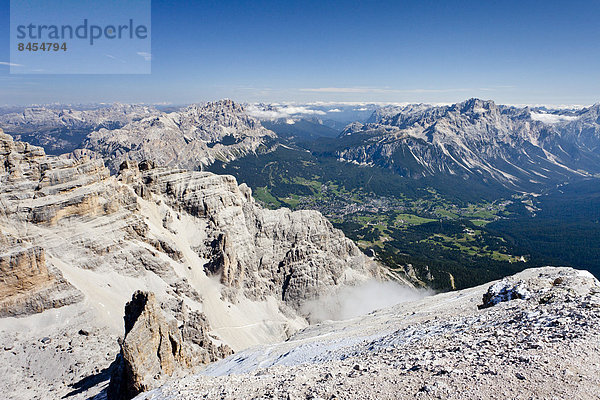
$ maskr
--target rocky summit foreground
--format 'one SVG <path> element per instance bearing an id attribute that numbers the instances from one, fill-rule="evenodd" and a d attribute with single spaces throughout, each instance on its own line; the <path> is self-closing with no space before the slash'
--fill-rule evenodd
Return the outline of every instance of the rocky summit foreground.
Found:
<path id="1" fill-rule="evenodd" d="M 172 381 L 160 388 L 139 396 L 139 400 L 275 398 L 280 399 L 597 399 L 600 392 L 600 282 L 587 272 L 566 268 L 548 267 L 528 270 L 493 284 L 434 296 L 382 310 L 351 320 L 325 323 L 307 328 L 281 344 L 248 349 L 211 365 L 202 374 Z"/>

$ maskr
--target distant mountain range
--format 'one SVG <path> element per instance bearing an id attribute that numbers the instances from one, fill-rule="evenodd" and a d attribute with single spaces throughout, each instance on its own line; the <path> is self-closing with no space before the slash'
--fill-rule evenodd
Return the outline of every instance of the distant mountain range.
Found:
<path id="1" fill-rule="evenodd" d="M 581 177 L 600 176 L 600 104 L 585 108 L 553 110 L 547 107 L 521 107 L 497 105 L 492 101 L 470 99 L 461 103 L 439 106 L 420 104 L 380 107 L 376 105 L 243 105 L 227 100 L 188 106 L 168 113 L 149 106 L 117 104 L 90 109 L 37 107 L 0 115 L 0 126 L 18 138 L 44 147 L 50 155 L 70 152 L 78 148 L 86 148 L 85 153 L 104 157 L 111 171 L 116 172 L 121 162 L 127 159 L 139 161 L 151 159 L 161 165 L 197 170 L 216 161 L 228 162 L 246 155 L 273 150 L 277 142 L 287 144 L 321 140 L 322 144 L 309 149 L 331 155 L 340 161 L 389 169 L 401 176 L 415 179 L 437 177 L 519 191 L 529 192 Z M 358 118 L 341 130 L 341 123 Z"/>
<path id="2" fill-rule="evenodd" d="M 75 151 L 76 158 L 83 154 L 105 159 L 107 165 L 113 173 L 117 172 L 121 163 L 126 160 L 154 160 L 158 165 L 197 170 L 217 160 L 227 162 L 253 152 L 266 150 L 276 134 L 262 126 L 259 120 L 248 114 L 244 106 L 229 100 L 196 104 L 174 110 L 162 111 L 149 106 L 116 104 L 109 106 L 92 105 L 88 108 L 32 107 L 0 115 L 0 127 L 17 138 L 42 147 L 50 154 L 56 155 Z"/>
<path id="3" fill-rule="evenodd" d="M 418 179 L 429 176 L 458 176 L 465 179 L 499 184 L 506 188 L 525 191 L 534 190 L 545 185 L 563 182 L 572 178 L 597 176 L 600 172 L 600 104 L 578 110 L 549 111 L 544 109 L 524 108 L 497 105 L 492 101 L 471 99 L 463 102 L 447 106 L 412 105 L 401 107 L 385 107 L 375 111 L 365 123 L 356 122 L 347 126 L 332 146 L 336 156 L 341 161 L 377 166 L 390 169 L 401 175 Z"/>
<path id="4" fill-rule="evenodd" d="M 103 128 L 108 129 L 120 128 L 128 123 L 142 119 L 150 115 L 158 114 L 158 110 L 152 107 L 141 105 L 116 104 L 107 106 L 95 105 L 86 107 L 66 106 L 49 106 L 29 107 L 21 109 L 9 109 L 7 113 L 0 113 L 0 127 L 13 135 L 18 139 L 23 140 L 35 145 L 42 146 L 48 154 L 60 154 L 69 152 L 79 147 L 84 139 L 91 131 Z"/>

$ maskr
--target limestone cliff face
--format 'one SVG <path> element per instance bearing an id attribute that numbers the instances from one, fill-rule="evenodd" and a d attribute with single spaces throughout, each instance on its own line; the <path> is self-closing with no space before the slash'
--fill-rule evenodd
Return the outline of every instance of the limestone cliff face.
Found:
<path id="1" fill-rule="evenodd" d="M 226 288 L 225 293 L 233 299 L 241 291 L 247 298 L 260 299 L 272 294 L 296 308 L 304 300 L 316 297 L 334 286 L 359 281 L 365 277 L 381 277 L 383 270 L 367 258 L 341 231 L 334 229 L 328 220 L 316 211 L 265 210 L 254 203 L 250 189 L 244 184 L 239 186 L 233 177 L 200 172 L 177 171 L 158 168 L 140 172 L 137 185 L 142 190 L 163 198 L 172 207 L 208 221 L 207 236 L 203 244 L 195 249 L 199 255 L 209 260 L 203 267 L 208 274 L 219 276 L 221 282 Z"/>
<path id="2" fill-rule="evenodd" d="M 357 247 L 319 213 L 314 211 L 266 210 L 254 203 L 250 190 L 245 184 L 239 185 L 233 177 L 207 173 L 154 167 L 153 163 L 123 162 L 118 177 L 112 177 L 99 160 L 84 158 L 77 160 L 46 156 L 41 149 L 14 141 L 7 134 L 0 138 L 5 169 L 2 178 L 2 212 L 6 221 L 15 221 L 24 229 L 34 226 L 42 230 L 39 234 L 53 232 L 90 255 L 104 255 L 108 262 L 87 259 L 85 265 L 72 258 L 80 268 L 93 269 L 101 265 L 133 275 L 148 269 L 169 282 L 175 275 L 160 253 L 179 263 L 186 262 L 185 254 L 192 251 L 204 261 L 202 268 L 206 274 L 219 277 L 225 295 L 233 301 L 238 295 L 260 301 L 270 294 L 296 308 L 302 300 L 315 297 L 328 288 L 344 283 L 351 283 L 371 277 L 381 277 L 382 269 L 362 254 Z M 195 246 L 181 248 L 175 237 L 180 233 L 174 221 L 189 217 L 199 232 Z M 163 232 L 154 232 L 149 223 L 149 214 L 154 212 L 160 217 Z M 80 232 L 64 233 L 65 227 L 84 223 Z M 61 248 L 61 243 L 52 243 L 52 247 Z M 103 233 L 110 233 L 113 240 L 108 239 Z M 52 253 L 63 259 L 65 254 Z M 43 238 L 37 241 L 43 249 Z M 135 262 L 130 255 L 139 258 Z"/>
<path id="3" fill-rule="evenodd" d="M 83 295 L 65 280 L 59 270 L 47 266 L 44 248 L 22 237 L 25 231 L 11 235 L 8 228 L 0 230 L 0 317 L 11 316 L 18 316 L 41 312 L 45 310 L 74 303 L 82 299 Z M 0 131 L 0 181 L 2 192 L 0 196 L 0 217 L 12 217 L 16 220 L 14 225 L 18 225 L 22 210 L 27 198 L 33 198 L 32 192 L 39 188 L 36 182 L 40 183 L 44 179 L 45 155 L 41 149 L 21 142 L 14 143 L 12 138 Z"/>
<path id="4" fill-rule="evenodd" d="M 91 328 L 114 335 L 122 334 L 120 319 L 124 305 L 138 289 L 155 293 L 133 324 L 126 324 L 126 334 L 122 349 L 131 371 L 139 371 L 137 391 L 152 386 L 154 377 L 172 373 L 172 366 L 201 365 L 252 345 L 283 340 L 308 324 L 302 310 L 302 302 L 328 293 L 345 284 L 351 285 L 375 278 L 386 278 L 382 268 L 360 252 L 357 247 L 319 213 L 310 211 L 264 210 L 253 201 L 250 189 L 230 176 L 155 167 L 154 162 L 121 162 L 119 174 L 111 176 L 100 160 L 85 156 L 69 158 L 46 156 L 41 148 L 14 141 L 10 136 L 0 133 L 0 302 L 3 316 L 14 315 L 23 316 L 70 305 L 68 313 L 84 313 Z M 173 354 L 172 338 L 178 344 Z"/>
<path id="5" fill-rule="evenodd" d="M 37 246 L 29 247 L 26 242 L 5 237 L 0 232 L 0 248 L 2 252 L 0 256 L 0 317 L 13 316 L 18 316 L 41 312 L 45 310 L 74 303 L 82 299 L 82 294 L 66 281 L 58 270 L 49 270 L 46 264 L 44 249 Z"/>
<path id="6" fill-rule="evenodd" d="M 48 271 L 45 261 L 45 254 L 43 249 L 39 247 L 17 248 L 13 247 L 12 251 L 3 253 L 0 257 L 0 273 L 2 277 L 0 283 L 0 299 L 6 299 L 14 296 L 18 293 L 27 291 L 31 288 L 49 283 L 53 280 Z M 0 242 L 5 250 L 10 244 L 14 244 L 14 240 L 9 240 L 0 233 Z"/>

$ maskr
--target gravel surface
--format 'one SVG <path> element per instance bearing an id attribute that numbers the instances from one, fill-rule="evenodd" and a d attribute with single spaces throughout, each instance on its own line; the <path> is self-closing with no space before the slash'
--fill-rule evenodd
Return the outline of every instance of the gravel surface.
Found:
<path id="1" fill-rule="evenodd" d="M 107 329 L 93 328 L 92 315 L 82 310 L 81 304 L 53 310 L 23 319 L 5 318 L 0 323 L 0 400 L 58 399 L 81 400 L 90 398 L 98 394 L 107 386 L 110 376 L 109 368 L 119 351 L 116 335 L 109 334 Z"/>
<path id="2" fill-rule="evenodd" d="M 245 351 L 212 365 L 202 374 L 175 380 L 156 390 L 140 396 L 144 399 L 395 399 L 401 398 L 486 399 L 600 399 L 600 285 L 590 274 L 565 268 L 545 268 L 529 270 L 503 281 L 492 290 L 505 286 L 504 293 L 516 288 L 525 298 L 506 299 L 488 308 L 477 308 L 490 285 L 435 296 L 374 313 L 365 317 L 311 327 L 279 345 L 259 347 Z M 294 354 L 296 349 L 304 355 Z"/>

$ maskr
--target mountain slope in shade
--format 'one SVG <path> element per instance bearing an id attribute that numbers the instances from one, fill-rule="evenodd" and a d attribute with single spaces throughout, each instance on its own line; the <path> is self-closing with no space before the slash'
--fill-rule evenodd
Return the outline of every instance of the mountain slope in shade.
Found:
<path id="1" fill-rule="evenodd" d="M 599 104 L 579 111 L 550 114 L 541 110 L 500 106 L 491 101 L 471 99 L 464 102 L 446 106 L 413 105 L 402 107 L 388 107 L 375 111 L 365 124 L 355 123 L 346 127 L 335 146 L 334 151 L 339 160 L 361 164 L 375 165 L 394 170 L 400 175 L 415 178 L 450 175 L 497 184 L 510 189 L 529 190 L 579 177 L 596 175 L 600 173 L 600 155 L 597 150 L 600 145 L 600 122 L 598 118 Z"/>

